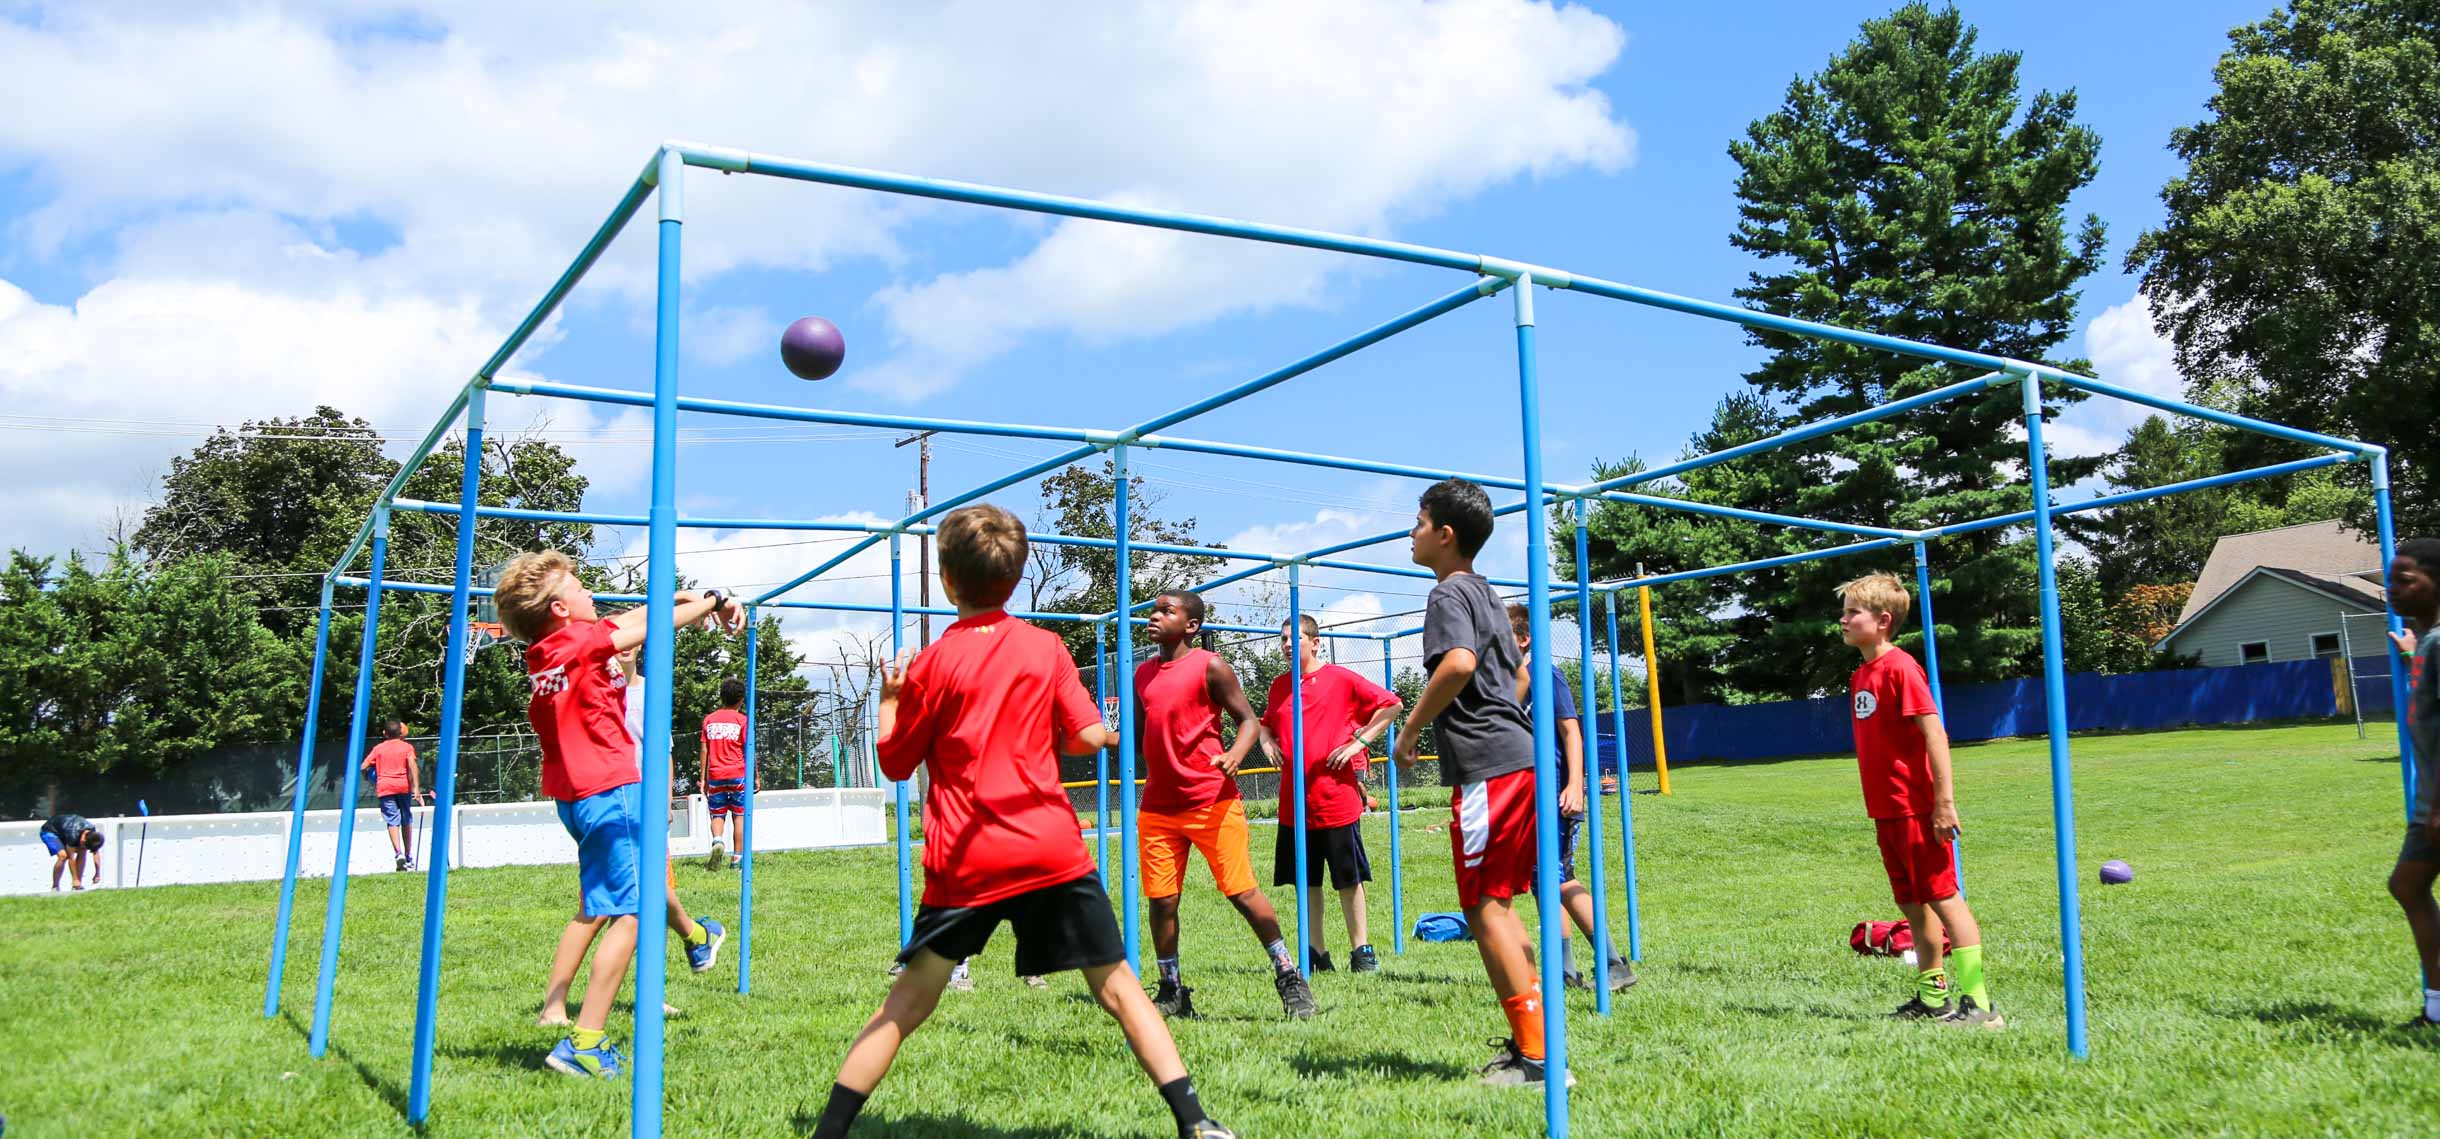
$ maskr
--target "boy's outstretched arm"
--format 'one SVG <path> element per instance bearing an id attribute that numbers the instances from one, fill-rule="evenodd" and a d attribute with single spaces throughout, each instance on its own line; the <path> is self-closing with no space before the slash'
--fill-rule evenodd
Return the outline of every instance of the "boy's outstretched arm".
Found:
<path id="1" fill-rule="evenodd" d="M 1455 699 L 1472 677 L 1477 667 L 1477 657 L 1471 649 L 1453 648 L 1445 652 L 1435 667 L 1400 732 L 1395 762 L 1411 763 L 1419 756 L 1420 730 L 1435 720 Z"/>
<path id="2" fill-rule="evenodd" d="M 1216 655 L 1207 660 L 1206 681 L 1209 697 L 1237 721 L 1239 729 L 1231 746 L 1214 760 L 1214 766 L 1223 773 L 1233 776 L 1260 740 L 1262 731 L 1234 669 Z"/>
<path id="3" fill-rule="evenodd" d="M 699 592 L 681 590 L 676 595 L 672 621 L 675 628 L 684 628 L 716 615 L 722 630 L 733 633 L 742 628 L 744 620 L 743 605 L 738 600 L 719 595 L 718 591 Z M 613 628 L 613 645 L 621 651 L 643 644 L 650 610 L 645 606 L 638 606 L 608 619 Z"/>
<path id="4" fill-rule="evenodd" d="M 1956 804 L 1948 736 L 1938 714 L 1932 713 L 1912 717 L 1925 736 L 1927 756 L 1932 771 L 1934 792 L 1932 823 L 1935 832 L 1954 838 L 1961 830 Z"/>

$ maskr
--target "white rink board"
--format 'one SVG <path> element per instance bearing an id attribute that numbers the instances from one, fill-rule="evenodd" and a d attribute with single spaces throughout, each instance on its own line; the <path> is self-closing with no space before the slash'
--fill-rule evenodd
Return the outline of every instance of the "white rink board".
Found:
<path id="1" fill-rule="evenodd" d="M 100 856 L 103 889 L 135 885 L 140 845 L 143 885 L 280 880 L 284 871 L 290 813 L 258 813 L 92 818 L 109 840 Z M 762 791 L 755 796 L 754 838 L 757 851 L 798 850 L 876 844 L 885 841 L 886 789 L 791 790 Z M 457 809 L 451 868 L 574 863 L 576 851 L 549 801 L 461 806 Z M 0 895 L 38 894 L 50 889 L 51 858 L 39 839 L 40 821 L 0 823 Z M 392 850 L 378 809 L 358 810 L 349 863 L 350 874 L 392 873 Z M 300 877 L 329 877 L 334 867 L 340 811 L 308 811 L 304 821 Z M 672 803 L 669 852 L 673 858 L 700 857 L 709 851 L 709 818 L 701 795 Z M 431 809 L 418 807 L 417 825 L 429 825 Z M 429 862 L 428 839 L 419 833 L 417 842 Z"/>

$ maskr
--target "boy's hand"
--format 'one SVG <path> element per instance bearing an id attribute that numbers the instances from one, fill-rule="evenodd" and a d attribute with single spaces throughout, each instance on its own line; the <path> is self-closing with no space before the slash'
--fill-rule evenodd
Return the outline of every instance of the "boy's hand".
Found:
<path id="1" fill-rule="evenodd" d="M 1945 839 L 1955 839 L 1961 832 L 1959 816 L 1954 803 L 1944 803 L 1936 806 L 1932 816 L 1932 826 L 1935 834 Z"/>
<path id="2" fill-rule="evenodd" d="M 1571 782 L 1561 790 L 1559 801 L 1562 814 L 1566 816 L 1582 816 L 1587 813 L 1586 794 L 1581 784 Z"/>
<path id="3" fill-rule="evenodd" d="M 1215 756 L 1212 761 L 1214 768 L 1224 775 L 1234 777 L 1242 765 L 1244 754 L 1233 749 L 1228 749 Z"/>
<path id="4" fill-rule="evenodd" d="M 2410 631 L 2400 630 L 2391 632 L 2388 636 L 2400 652 L 2411 657 L 2416 652 L 2416 639 Z"/>
<path id="5" fill-rule="evenodd" d="M 1420 733 L 1410 721 L 1402 726 L 1392 761 L 1401 764 L 1412 764 L 1418 759 Z"/>
<path id="6" fill-rule="evenodd" d="M 1344 769 L 1358 757 L 1366 754 L 1367 750 L 1359 741 L 1351 739 L 1332 752 L 1326 759 L 1327 766 L 1333 769 Z"/>
<path id="7" fill-rule="evenodd" d="M 916 654 L 916 650 L 907 650 L 896 660 L 884 666 L 882 673 L 879 699 L 895 701 L 905 682 L 907 670 Z"/>

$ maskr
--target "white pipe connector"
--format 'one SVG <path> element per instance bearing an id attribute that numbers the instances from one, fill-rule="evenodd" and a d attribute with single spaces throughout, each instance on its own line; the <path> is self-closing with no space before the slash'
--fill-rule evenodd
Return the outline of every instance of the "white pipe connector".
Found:
<path id="1" fill-rule="evenodd" d="M 750 161 L 750 151 L 740 148 L 709 145 L 682 140 L 666 140 L 661 149 L 679 152 L 688 164 L 729 173 L 746 172 Z"/>
<path id="2" fill-rule="evenodd" d="M 1554 288 L 1568 288 L 1573 284 L 1574 275 L 1566 271 L 1489 255 L 1478 255 L 1478 272 L 1523 283 L 1535 283 Z"/>

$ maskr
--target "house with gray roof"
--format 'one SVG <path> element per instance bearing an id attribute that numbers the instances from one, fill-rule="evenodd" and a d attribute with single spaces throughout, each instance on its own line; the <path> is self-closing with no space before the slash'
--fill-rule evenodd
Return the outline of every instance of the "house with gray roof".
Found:
<path id="1" fill-rule="evenodd" d="M 2384 608 L 2379 546 L 2330 520 L 2225 536 L 2215 544 L 2177 624 L 2154 648 L 2195 659 L 2205 668 L 2340 656 L 2343 649 L 2359 656 L 2379 654 L 2379 645 L 2346 644 L 2347 637 L 2364 632 L 2366 622 L 2352 622 L 2351 633 L 2341 633 L 2347 616 L 2380 613 Z"/>

